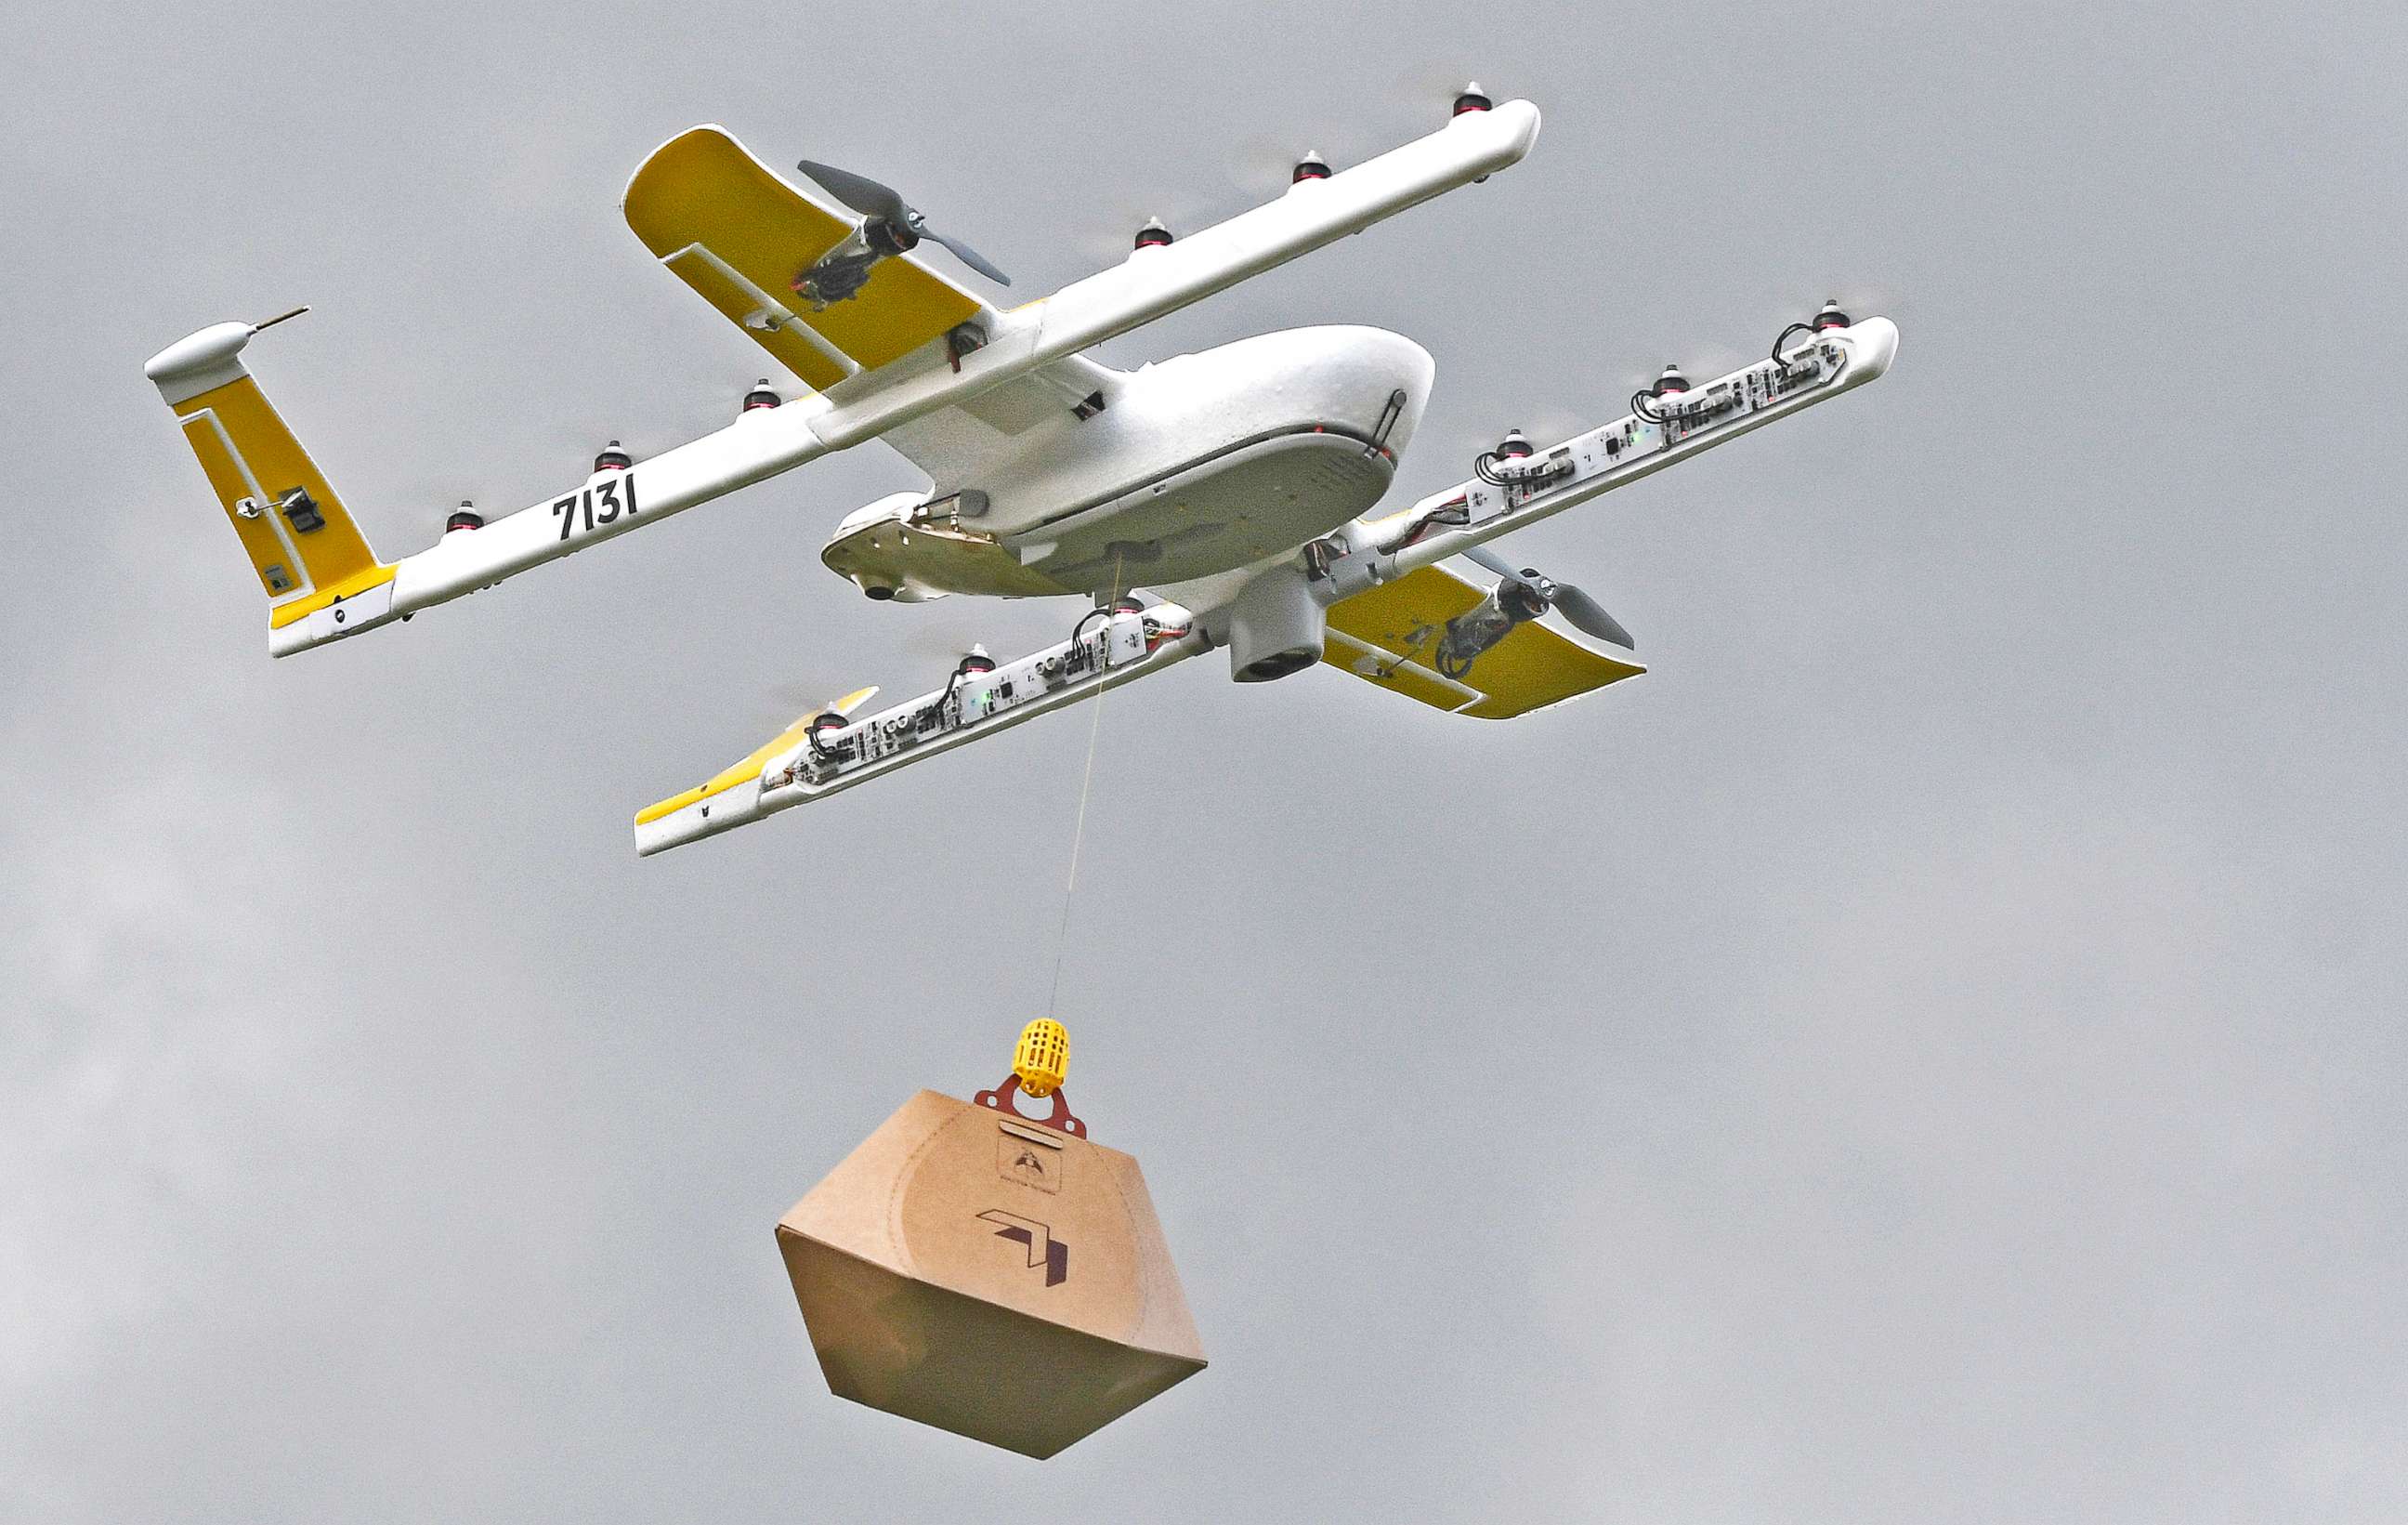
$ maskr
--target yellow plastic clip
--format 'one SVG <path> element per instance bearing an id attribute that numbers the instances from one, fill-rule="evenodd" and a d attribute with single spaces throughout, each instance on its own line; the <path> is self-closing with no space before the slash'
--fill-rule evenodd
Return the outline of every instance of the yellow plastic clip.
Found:
<path id="1" fill-rule="evenodd" d="M 1020 1035 L 1013 1057 L 1013 1072 L 1020 1080 L 1022 1092 L 1033 1098 L 1046 1098 L 1061 1086 L 1067 1075 L 1068 1046 L 1066 1028 L 1052 1018 L 1039 1018 L 1028 1023 Z"/>

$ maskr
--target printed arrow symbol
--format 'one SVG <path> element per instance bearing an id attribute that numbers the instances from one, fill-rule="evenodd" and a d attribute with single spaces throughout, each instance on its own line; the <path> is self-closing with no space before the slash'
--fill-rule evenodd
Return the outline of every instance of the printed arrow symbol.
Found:
<path id="1" fill-rule="evenodd" d="M 1067 1244 L 1054 1238 L 1047 1225 L 996 1209 L 981 1212 L 977 1216 L 982 1220 L 998 1225 L 996 1236 L 1020 1243 L 1027 1247 L 1027 1265 L 1032 1268 L 1042 1266 L 1045 1271 L 1045 1285 L 1050 1288 L 1067 1279 L 1068 1250 Z"/>

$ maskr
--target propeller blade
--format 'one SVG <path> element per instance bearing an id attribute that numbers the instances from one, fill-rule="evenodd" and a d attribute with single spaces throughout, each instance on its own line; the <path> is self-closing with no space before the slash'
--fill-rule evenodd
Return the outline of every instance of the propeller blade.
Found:
<path id="1" fill-rule="evenodd" d="M 894 189 L 868 178 L 833 166 L 806 160 L 798 162 L 798 169 L 853 210 L 895 223 L 908 225 L 912 220 L 912 209 Z"/>
<path id="2" fill-rule="evenodd" d="M 1591 637 L 1635 651 L 1635 642 L 1627 629 L 1590 596 L 1578 587 L 1546 579 L 1531 569 L 1515 568 L 1504 558 L 1484 546 L 1472 545 L 1461 552 L 1466 557 L 1504 579 L 1537 588 L 1551 606 L 1576 628 Z"/>
<path id="3" fill-rule="evenodd" d="M 879 181 L 830 165 L 810 161 L 798 161 L 798 169 L 853 210 L 888 223 L 948 249 L 966 265 L 986 278 L 1009 287 L 1010 277 L 965 244 L 927 227 L 924 214 L 909 205 L 899 193 Z"/>
<path id="4" fill-rule="evenodd" d="M 1483 568 L 1505 579 L 1528 585 L 1533 578 L 1524 569 L 1515 567 L 1501 556 L 1484 546 L 1475 544 L 1465 548 L 1460 554 Z"/>
<path id="5" fill-rule="evenodd" d="M 966 265 L 986 278 L 1007 287 L 1011 283 L 1009 276 L 963 243 L 924 226 L 919 229 L 921 236 L 946 248 Z"/>
<path id="6" fill-rule="evenodd" d="M 1557 583 L 1553 588 L 1551 603 L 1573 626 L 1598 640 L 1635 651 L 1635 642 L 1626 628 L 1591 597 L 1580 588 Z"/>
<path id="7" fill-rule="evenodd" d="M 769 697 L 781 712 L 790 712 L 797 706 L 809 705 L 782 724 L 789 726 L 802 725 L 822 714 L 834 713 L 849 717 L 880 691 L 876 686 L 862 688 L 836 699 L 813 700 L 813 694 L 824 694 L 824 690 L 805 681 L 773 684 L 769 690 Z"/>

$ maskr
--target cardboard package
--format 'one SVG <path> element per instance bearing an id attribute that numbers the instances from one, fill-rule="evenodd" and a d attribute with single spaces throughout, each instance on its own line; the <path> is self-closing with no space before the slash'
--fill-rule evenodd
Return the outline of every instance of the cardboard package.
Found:
<path id="1" fill-rule="evenodd" d="M 1010 1104 L 1014 1081 L 972 1104 L 924 1089 L 910 1099 L 780 1220 L 777 1239 L 828 1386 L 837 1395 L 1037 1458 L 1047 1458 L 1204 1367 L 1205 1360 L 1137 1160 L 1092 1143 L 1058 1096 L 1051 1124 L 1024 1119 Z"/>

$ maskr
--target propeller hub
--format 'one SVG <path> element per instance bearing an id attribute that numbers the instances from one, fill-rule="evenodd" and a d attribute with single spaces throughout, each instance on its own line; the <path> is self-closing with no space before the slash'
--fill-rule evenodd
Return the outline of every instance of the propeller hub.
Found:
<path id="1" fill-rule="evenodd" d="M 883 257 L 890 257 L 910 252 L 921 242 L 921 234 L 911 223 L 872 217 L 865 222 L 862 229 L 864 239 L 874 252 Z"/>
<path id="2" fill-rule="evenodd" d="M 882 258 L 910 251 L 924 239 L 943 246 L 977 272 L 1008 287 L 1010 278 L 964 244 L 931 229 L 924 213 L 910 205 L 896 190 L 876 180 L 834 166 L 806 160 L 798 162 L 798 169 L 845 206 L 865 218 L 861 233 L 873 256 Z M 826 299 L 840 299 L 858 288 L 857 281 L 839 295 L 819 294 Z"/>
<path id="3" fill-rule="evenodd" d="M 1499 583 L 1495 596 L 1498 609 L 1516 623 L 1553 611 L 1581 633 L 1629 649 L 1636 648 L 1627 630 L 1591 597 L 1576 586 L 1561 583 L 1532 568 L 1518 568 L 1484 546 L 1475 545 L 1464 549 L 1465 557 L 1498 576 Z"/>
<path id="4" fill-rule="evenodd" d="M 1517 624 L 1539 617 L 1546 612 L 1552 605 L 1544 590 L 1533 583 L 1508 579 L 1499 584 L 1497 595 L 1499 608 Z"/>

